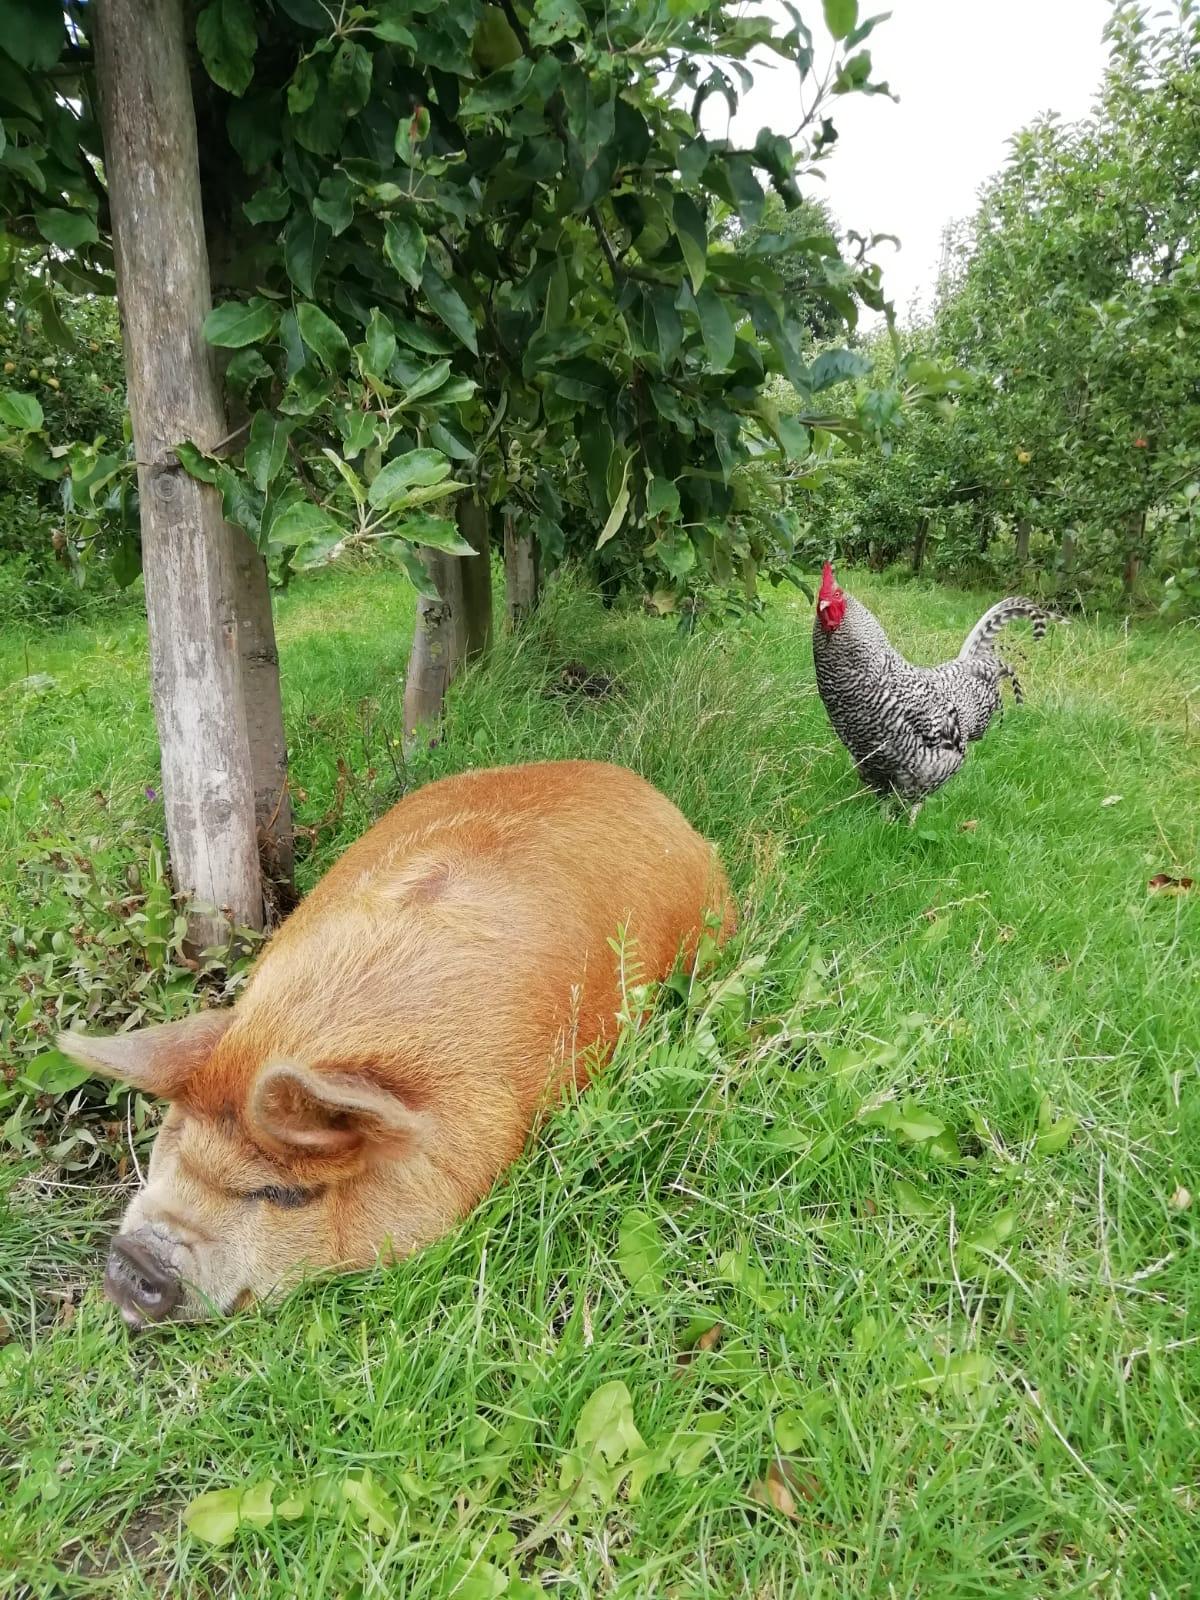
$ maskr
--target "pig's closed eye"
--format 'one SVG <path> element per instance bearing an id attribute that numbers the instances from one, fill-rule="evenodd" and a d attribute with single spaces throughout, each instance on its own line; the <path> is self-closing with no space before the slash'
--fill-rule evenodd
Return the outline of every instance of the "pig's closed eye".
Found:
<path id="1" fill-rule="evenodd" d="M 304 1188 L 269 1185 L 253 1191 L 243 1197 L 248 1200 L 264 1201 L 286 1209 L 297 1209 L 309 1205 L 317 1199 L 322 1191 L 320 1188 Z"/>

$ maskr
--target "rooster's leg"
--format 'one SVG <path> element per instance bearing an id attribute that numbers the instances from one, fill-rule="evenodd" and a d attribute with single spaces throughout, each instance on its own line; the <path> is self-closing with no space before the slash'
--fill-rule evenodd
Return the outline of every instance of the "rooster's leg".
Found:
<path id="1" fill-rule="evenodd" d="M 922 808 L 924 801 L 918 801 L 908 810 L 908 826 L 911 828 L 915 826 L 918 815 Z"/>

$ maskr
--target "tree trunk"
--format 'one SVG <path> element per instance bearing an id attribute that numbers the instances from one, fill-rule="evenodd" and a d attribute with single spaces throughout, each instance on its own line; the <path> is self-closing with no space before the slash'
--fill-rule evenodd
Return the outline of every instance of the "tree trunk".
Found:
<path id="1" fill-rule="evenodd" d="M 481 498 L 463 495 L 458 499 L 457 516 L 459 534 L 477 551 L 477 556 L 460 558 L 462 570 L 462 594 L 465 658 L 471 660 L 485 653 L 490 643 L 492 628 L 492 593 L 489 508 Z"/>
<path id="2" fill-rule="evenodd" d="M 503 539 L 506 585 L 506 612 L 509 629 L 516 629 L 536 608 L 540 587 L 539 552 L 536 536 L 530 531 L 518 532 L 515 516 L 506 513 L 503 522 Z"/>
<path id="3" fill-rule="evenodd" d="M 160 744 L 169 845 L 176 886 L 189 905 L 189 943 L 197 950 L 228 938 L 231 922 L 262 928 L 263 906 L 254 816 L 254 789 L 234 599 L 236 576 L 233 531 L 225 522 L 217 489 L 190 478 L 173 453 L 183 438 L 209 449 L 224 435 L 224 419 L 216 373 L 201 327 L 211 305 L 182 0 L 96 0 L 96 65 L 131 413 L 138 465 L 143 555 L 155 710 Z"/>
<path id="4" fill-rule="evenodd" d="M 1141 569 L 1145 535 L 1146 513 L 1142 511 L 1130 513 L 1127 522 L 1127 534 L 1126 553 L 1123 572 L 1123 590 L 1127 599 L 1131 597 Z"/>
<path id="5" fill-rule="evenodd" d="M 929 517 L 923 517 L 918 527 L 914 543 L 912 562 L 912 571 L 915 576 L 920 576 L 923 566 L 927 547 L 929 528 Z"/>
<path id="6" fill-rule="evenodd" d="M 1063 572 L 1068 574 L 1073 571 L 1075 560 L 1075 534 L 1067 529 L 1062 535 L 1060 549 L 1060 561 Z"/>
<path id="7" fill-rule="evenodd" d="M 1028 564 L 1029 558 L 1030 535 L 1031 531 L 1028 522 L 1023 519 L 1016 524 L 1016 557 L 1018 566 L 1023 568 Z"/>
<path id="8" fill-rule="evenodd" d="M 429 577 L 438 594 L 438 599 L 418 596 L 414 637 L 407 670 L 403 709 L 404 746 L 406 753 L 414 747 L 423 732 L 436 725 L 442 714 L 446 692 L 463 656 L 465 645 L 463 618 L 463 559 L 427 547 L 420 552 Z"/>
<path id="9" fill-rule="evenodd" d="M 243 687 L 254 784 L 256 823 L 267 924 L 274 926 L 298 903 L 294 882 L 294 838 L 291 799 L 288 787 L 288 761 L 270 583 L 266 561 L 243 530 L 233 529 L 232 537 L 237 570 L 235 598 L 241 651 Z M 218 350 L 215 357 L 228 429 L 248 428 L 252 416 L 242 402 L 224 392 L 224 374 L 232 351 Z M 210 262 L 215 244 L 220 254 L 222 241 L 209 237 Z"/>
<path id="10" fill-rule="evenodd" d="M 235 528 L 233 536 L 237 575 L 235 598 L 241 653 L 243 691 L 254 787 L 255 818 L 268 922 L 277 923 L 295 906 L 293 817 L 288 782 L 288 758 L 280 688 L 279 660 L 274 628 L 271 591 L 266 561 L 247 535 Z"/>

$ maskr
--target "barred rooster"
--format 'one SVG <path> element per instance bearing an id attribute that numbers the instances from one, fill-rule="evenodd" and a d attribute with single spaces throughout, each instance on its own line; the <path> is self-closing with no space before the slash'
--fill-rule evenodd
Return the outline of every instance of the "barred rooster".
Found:
<path id="1" fill-rule="evenodd" d="M 814 657 L 818 689 L 836 734 L 848 750 L 864 783 L 883 798 L 891 797 L 908 806 L 911 824 L 925 800 L 960 769 L 969 742 L 982 738 L 1001 703 L 1001 680 L 1009 678 L 1018 704 L 1023 696 L 1013 668 L 994 653 L 993 642 L 1002 628 L 1021 616 L 1031 620 L 1035 640 L 1044 637 L 1049 620 L 1063 621 L 1031 600 L 1018 597 L 1004 599 L 988 610 L 969 633 L 956 659 L 934 667 L 914 667 L 898 654 L 873 614 L 838 587 L 830 563 L 824 565 L 814 624 Z"/>

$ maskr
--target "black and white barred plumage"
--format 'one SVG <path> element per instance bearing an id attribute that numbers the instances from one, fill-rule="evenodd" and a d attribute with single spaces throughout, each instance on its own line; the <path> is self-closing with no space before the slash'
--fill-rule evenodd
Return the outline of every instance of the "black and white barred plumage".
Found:
<path id="1" fill-rule="evenodd" d="M 972 629 L 956 659 L 934 667 L 915 667 L 898 654 L 870 610 L 839 589 L 827 563 L 824 571 L 814 627 L 814 658 L 818 690 L 836 733 L 851 755 L 863 782 L 883 797 L 895 796 L 915 809 L 960 769 L 969 743 L 982 737 L 1001 702 L 1001 682 L 1008 677 L 1019 703 L 1022 691 L 1013 669 L 993 652 L 999 630 L 1019 617 L 1031 620 L 1035 639 L 1042 639 L 1053 615 L 1031 600 L 1011 596 L 991 608 Z"/>

